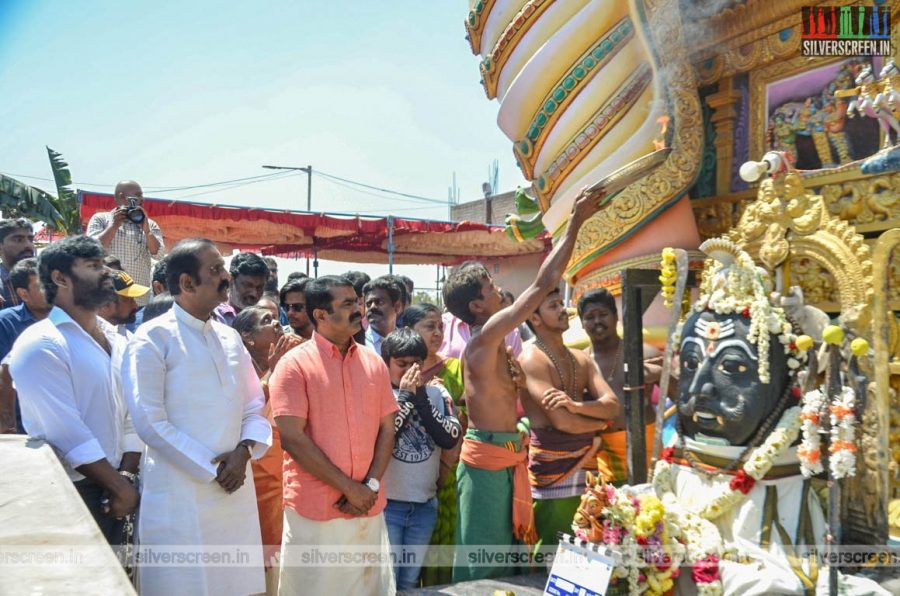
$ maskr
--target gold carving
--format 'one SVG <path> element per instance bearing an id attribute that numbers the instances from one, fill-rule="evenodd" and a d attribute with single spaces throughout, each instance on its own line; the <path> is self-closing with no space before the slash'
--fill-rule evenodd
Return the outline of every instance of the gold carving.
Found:
<path id="1" fill-rule="evenodd" d="M 829 212 L 852 225 L 860 232 L 877 232 L 900 225 L 900 172 L 885 174 L 862 174 L 857 163 L 834 169 L 803 173 L 802 177 L 806 186 L 817 188 Z M 737 193 L 692 201 L 700 235 L 704 239 L 721 235 L 736 226 L 743 211 L 753 199 L 752 190 Z"/>
<path id="2" fill-rule="evenodd" d="M 806 190 L 799 175 L 793 172 L 779 179 L 766 178 L 760 185 L 756 201 L 747 207 L 737 227 L 730 236 L 765 264 L 768 269 L 773 271 L 783 263 L 789 252 L 795 258 L 808 258 L 817 262 L 834 277 L 840 298 L 841 310 L 869 303 L 873 292 L 871 285 L 872 265 L 868 247 L 860 234 L 828 211 L 821 195 L 814 195 Z"/>
<path id="3" fill-rule="evenodd" d="M 502 33 L 489 54 L 483 61 L 480 67 L 484 86 L 488 99 L 496 99 L 500 73 L 519 42 L 533 25 L 553 2 L 553 0 L 530 0 L 515 16 Z"/>
<path id="4" fill-rule="evenodd" d="M 821 191 L 830 211 L 842 219 L 851 222 L 855 225 L 870 224 L 900 218 L 900 174 L 880 175 L 876 177 L 846 182 L 842 184 L 825 186 Z"/>
<path id="5" fill-rule="evenodd" d="M 619 88 L 590 118 L 588 122 L 568 143 L 533 184 L 533 190 L 542 205 L 549 205 L 552 196 L 567 177 L 590 152 L 632 109 L 637 109 L 637 99 L 652 82 L 653 74 L 650 64 L 642 63 L 635 68 L 632 74 Z M 528 174 L 529 166 L 523 166 L 523 173 Z"/>
<path id="6" fill-rule="evenodd" d="M 874 287 L 872 305 L 873 318 L 872 335 L 874 354 L 874 382 L 877 392 L 867 409 L 873 409 L 877 427 L 873 431 L 864 430 L 864 436 L 872 435 L 873 447 L 877 450 L 878 458 L 875 470 L 868 478 L 859 478 L 859 484 L 868 488 L 872 494 L 868 496 L 863 493 L 863 499 L 875 499 L 879 508 L 873 515 L 875 523 L 881 523 L 880 528 L 887 528 L 887 502 L 890 497 L 889 453 L 891 448 L 889 440 L 891 403 L 890 390 L 890 359 L 900 356 L 897 344 L 897 321 L 893 313 L 888 310 L 888 299 L 889 271 L 891 264 L 891 255 L 896 253 L 900 243 L 900 229 L 895 228 L 882 234 L 874 247 L 872 281 Z"/>
<path id="7" fill-rule="evenodd" d="M 634 225 L 652 218 L 656 212 L 670 203 L 693 181 L 700 163 L 703 140 L 701 111 L 693 70 L 688 62 L 680 22 L 680 9 L 677 0 L 660 0 L 647 7 L 649 28 L 658 48 L 661 64 L 659 76 L 668 75 L 663 82 L 669 93 L 674 124 L 672 142 L 673 152 L 662 166 L 650 176 L 624 190 L 609 207 L 592 217 L 580 230 L 566 276 L 574 285 L 579 270 L 633 232 Z"/>
<path id="8" fill-rule="evenodd" d="M 781 60 L 799 53 L 800 49 L 800 30 L 798 17 L 790 35 L 786 40 L 782 40 L 780 31 L 746 45 L 730 48 L 715 56 L 713 61 L 707 69 L 707 62 L 710 58 L 696 59 L 698 82 L 702 85 L 708 85 L 722 78 L 753 70 L 777 60 Z"/>
<path id="9" fill-rule="evenodd" d="M 465 25 L 470 46 L 473 54 L 479 54 L 481 51 L 481 37 L 483 33 L 484 26 L 496 0 L 478 0 L 470 11 L 466 20 Z"/>
<path id="10" fill-rule="evenodd" d="M 900 305 L 900 247 L 896 247 L 893 252 L 889 263 L 887 272 L 888 278 L 888 300 L 892 310 L 897 310 L 893 305 Z M 894 353 L 900 352 L 900 346 L 894 345 Z"/>
<path id="11" fill-rule="evenodd" d="M 830 0 L 823 2 L 800 0 L 783 0 L 778 2 L 749 2 L 701 21 L 693 25 L 698 34 L 694 36 L 697 40 L 691 62 L 697 66 L 697 77 L 700 85 L 707 85 L 725 77 L 752 70 L 778 60 L 783 60 L 800 53 L 801 11 L 803 6 L 825 3 L 830 6 L 852 5 L 856 0 Z M 786 39 L 782 39 L 782 32 L 790 28 L 792 32 Z"/>
<path id="12" fill-rule="evenodd" d="M 615 295 L 621 295 L 621 272 L 626 269 L 634 268 L 645 269 L 654 269 L 659 268 L 660 256 L 658 252 L 652 254 L 635 257 L 604 266 L 589 273 L 578 281 L 577 287 L 573 291 L 572 300 L 575 304 L 586 291 L 597 288 L 605 288 Z M 702 270 L 706 257 L 701 251 L 689 250 L 689 269 Z"/>
<path id="13" fill-rule="evenodd" d="M 805 257 L 791 259 L 790 270 L 790 283 L 799 285 L 803 292 L 804 301 L 808 304 L 817 304 L 821 306 L 840 305 L 840 296 L 833 275 L 815 260 Z M 823 310 L 833 310 L 833 308 L 823 308 Z"/>
<path id="14" fill-rule="evenodd" d="M 713 52 L 722 47 L 739 47 L 783 29 L 800 23 L 802 6 L 824 4 L 839 6 L 856 3 L 856 0 L 780 0 L 776 3 L 769 0 L 748 0 L 731 8 L 727 8 L 716 14 L 709 17 L 697 24 L 705 29 L 706 35 L 696 37 L 696 47 L 697 53 L 705 51 Z"/>
<path id="15" fill-rule="evenodd" d="M 715 141 L 717 166 L 716 171 L 716 192 L 722 194 L 726 193 L 730 190 L 734 137 L 733 133 L 736 121 L 739 116 L 735 109 L 735 105 L 741 97 L 741 93 L 735 89 L 732 78 L 720 79 L 718 92 L 708 95 L 706 101 L 713 110 L 711 120 L 715 127 Z"/>

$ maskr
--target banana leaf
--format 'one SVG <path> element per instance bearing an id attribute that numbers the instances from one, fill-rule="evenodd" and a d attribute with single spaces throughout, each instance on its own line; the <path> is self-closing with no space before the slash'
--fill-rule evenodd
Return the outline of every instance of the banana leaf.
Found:
<path id="1" fill-rule="evenodd" d="M 0 207 L 5 217 L 22 217 L 34 220 L 40 220 L 57 229 L 62 229 L 64 219 L 56 206 L 56 198 L 42 190 L 31 186 L 13 178 L 0 174 Z"/>
<path id="2" fill-rule="evenodd" d="M 58 194 L 54 199 L 54 206 L 60 214 L 61 227 L 59 228 L 69 234 L 77 234 L 81 232 L 81 225 L 80 212 L 76 194 L 71 188 L 72 180 L 70 172 L 62 154 L 46 147 Z"/>

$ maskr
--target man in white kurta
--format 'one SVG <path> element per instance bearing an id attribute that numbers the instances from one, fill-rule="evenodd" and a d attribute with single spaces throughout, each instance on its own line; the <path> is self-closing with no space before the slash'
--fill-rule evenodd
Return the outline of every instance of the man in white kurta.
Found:
<path id="1" fill-rule="evenodd" d="M 128 347 L 123 369 L 126 398 L 138 433 L 147 445 L 138 528 L 142 556 L 137 580 L 141 595 L 208 594 L 247 594 L 265 591 L 260 531 L 252 475 L 247 473 L 250 457 L 260 458 L 271 443 L 271 427 L 263 415 L 264 395 L 249 355 L 237 332 L 209 317 L 228 275 L 220 254 L 209 241 L 187 240 L 175 247 L 169 257 L 169 283 L 177 302 L 170 311 L 140 327 Z M 196 558 L 197 565 L 160 565 L 149 553 L 169 551 L 213 554 L 220 551 L 222 560 Z"/>

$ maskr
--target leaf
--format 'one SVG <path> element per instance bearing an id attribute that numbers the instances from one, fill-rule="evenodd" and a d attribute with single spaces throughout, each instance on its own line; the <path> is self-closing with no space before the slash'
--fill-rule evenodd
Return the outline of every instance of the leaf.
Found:
<path id="1" fill-rule="evenodd" d="M 64 218 L 56 207 L 56 198 L 42 190 L 31 186 L 13 178 L 0 174 L 0 204 L 5 216 L 23 217 L 43 221 L 54 228 L 61 229 Z"/>
<path id="2" fill-rule="evenodd" d="M 54 206 L 61 215 L 59 228 L 69 234 L 76 234 L 81 232 L 80 210 L 76 194 L 70 187 L 72 183 L 71 173 L 68 169 L 68 164 L 60 153 L 46 147 L 57 188 L 58 195 L 53 200 Z"/>

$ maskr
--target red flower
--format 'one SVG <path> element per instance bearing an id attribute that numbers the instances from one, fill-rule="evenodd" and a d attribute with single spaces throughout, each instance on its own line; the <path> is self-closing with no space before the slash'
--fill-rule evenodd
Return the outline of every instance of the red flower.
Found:
<path id="1" fill-rule="evenodd" d="M 742 310 L 741 315 L 746 318 L 750 318 L 751 312 L 750 307 L 746 307 Z"/>
<path id="2" fill-rule="evenodd" d="M 648 539 L 644 537 L 640 536 L 636 536 L 636 541 L 639 545 L 646 546 L 648 543 Z"/>
<path id="3" fill-rule="evenodd" d="M 673 580 L 679 577 L 681 573 L 681 568 L 679 567 L 673 567 L 672 570 L 671 576 L 670 576 Z"/>
<path id="4" fill-rule="evenodd" d="M 796 352 L 798 349 L 797 345 L 795 342 L 791 342 L 789 345 L 789 349 L 794 352 Z"/>
<path id="5" fill-rule="evenodd" d="M 656 564 L 656 570 L 663 572 L 667 570 L 671 567 L 673 561 L 671 557 L 667 554 L 663 552 L 662 560 Z"/>
<path id="6" fill-rule="evenodd" d="M 732 490 L 738 490 L 744 494 L 748 494 L 755 484 L 756 480 L 750 476 L 741 468 L 730 481 L 729 485 Z"/>
<path id="7" fill-rule="evenodd" d="M 720 579 L 718 560 L 717 556 L 710 554 L 705 558 L 694 563 L 692 570 L 692 578 L 696 584 L 704 584 L 711 583 Z"/>
<path id="8" fill-rule="evenodd" d="M 802 392 L 800 388 L 795 386 L 791 388 L 790 392 L 791 396 L 795 398 L 796 399 L 800 399 L 802 396 Z"/>
<path id="9" fill-rule="evenodd" d="M 675 447 L 667 447 L 662 450 L 661 456 L 663 460 L 669 463 L 673 462 L 675 451 Z"/>

